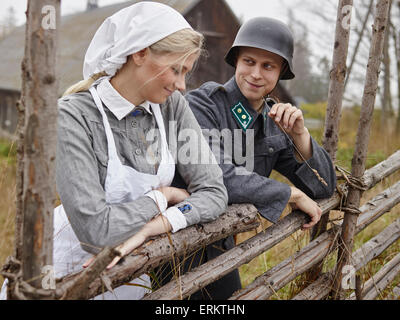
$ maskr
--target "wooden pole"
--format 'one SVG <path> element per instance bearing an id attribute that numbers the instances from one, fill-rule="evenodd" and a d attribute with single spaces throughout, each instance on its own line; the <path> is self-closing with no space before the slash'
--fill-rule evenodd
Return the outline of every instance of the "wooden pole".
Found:
<path id="1" fill-rule="evenodd" d="M 371 125 L 377 88 L 378 86 L 379 70 L 383 48 L 383 41 L 387 24 L 390 0 L 379 0 L 376 6 L 376 15 L 374 21 L 372 39 L 370 50 L 365 83 L 359 125 L 357 133 L 356 144 L 352 162 L 352 168 L 351 175 L 356 179 L 361 178 L 364 173 Z M 337 262 L 335 279 L 332 294 L 332 299 L 341 299 L 343 292 L 341 287 L 342 277 L 342 271 L 344 267 L 351 264 L 351 255 L 353 246 L 356 223 L 358 215 L 348 211 L 345 215 L 343 220 L 341 236 L 339 238 L 338 262 Z M 362 190 L 361 190 L 350 185 L 346 205 L 348 209 L 359 207 Z"/>
<path id="2" fill-rule="evenodd" d="M 340 0 L 338 4 L 336 29 L 334 46 L 333 50 L 332 67 L 330 74 L 330 79 L 328 97 L 327 109 L 325 121 L 324 134 L 322 144 L 324 148 L 329 154 L 332 162 L 335 162 L 338 142 L 339 125 L 341 114 L 343 96 L 345 87 L 346 71 L 346 63 L 348 51 L 350 30 L 351 14 L 347 8 L 352 8 L 353 0 Z M 314 226 L 311 232 L 311 240 L 315 239 L 322 233 L 326 231 L 329 216 L 329 212 L 322 216 L 318 224 Z M 322 263 L 307 271 L 306 277 L 308 281 L 313 281 L 320 274 L 322 267 Z"/>
<path id="3" fill-rule="evenodd" d="M 25 54 L 22 66 L 22 96 L 21 103 L 24 114 L 23 143 L 20 147 L 21 153 L 18 165 L 20 175 L 17 193 L 18 197 L 17 226 L 18 237 L 16 245 L 21 247 L 16 249 L 22 265 L 23 279 L 34 287 L 40 288 L 42 268 L 47 265 L 52 265 L 53 211 L 55 200 L 55 164 L 56 144 L 58 83 L 56 69 L 57 31 L 60 9 L 60 0 L 36 0 L 28 1 L 25 46 Z"/>

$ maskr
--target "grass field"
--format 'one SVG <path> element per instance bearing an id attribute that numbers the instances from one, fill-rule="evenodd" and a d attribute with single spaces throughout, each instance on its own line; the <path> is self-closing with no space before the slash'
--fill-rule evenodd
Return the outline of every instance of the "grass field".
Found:
<path id="1" fill-rule="evenodd" d="M 0 265 L 4 264 L 5 258 L 13 253 L 13 248 L 15 209 L 15 172 L 16 168 L 15 151 L 16 146 L 0 139 L 0 192 L 1 196 L 0 207 Z M 264 253 L 239 269 L 243 286 L 248 285 L 259 275 L 292 255 L 308 243 L 310 233 L 299 231 Z M 390 123 L 384 131 L 379 126 L 379 112 L 376 112 L 371 133 L 367 163 L 368 168 L 380 162 L 396 151 L 400 149 L 400 135 L 394 133 L 394 125 Z M 359 109 L 343 109 L 339 142 L 339 149 L 337 155 L 337 164 L 350 170 L 358 121 Z M 373 223 L 355 237 L 355 250 L 382 230 L 400 216 L 400 207 L 398 206 Z M 365 281 L 400 251 L 400 241 L 398 241 L 359 272 Z M 277 292 L 271 299 L 289 299 L 298 292 L 304 284 L 304 279 L 300 276 Z M 399 172 L 387 178 L 371 190 L 364 193 L 362 200 L 362 204 L 400 179 Z M 323 118 L 325 108 L 324 104 L 304 106 L 305 114 L 310 117 Z M 325 263 L 325 270 L 334 266 L 336 256 L 332 253 Z M 316 141 L 321 142 L 323 129 L 310 131 Z M 256 231 L 240 234 L 237 241 L 242 241 L 254 235 Z M 289 183 L 286 179 L 273 171 L 272 178 Z M 257 232 L 271 225 L 268 221 L 263 220 L 263 225 Z M 382 298 L 391 293 L 392 288 L 388 288 L 380 298 Z M 337 212 L 331 212 L 331 218 L 337 218 Z M 400 276 L 398 276 L 393 284 L 399 284 Z M 288 214 L 290 209 L 286 208 L 283 215 Z M 4 280 L 0 275 L 0 286 Z"/>

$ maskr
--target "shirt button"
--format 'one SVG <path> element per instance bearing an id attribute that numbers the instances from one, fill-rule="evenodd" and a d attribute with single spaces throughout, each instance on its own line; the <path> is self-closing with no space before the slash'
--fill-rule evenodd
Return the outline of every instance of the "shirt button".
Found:
<path id="1" fill-rule="evenodd" d="M 135 155 L 139 155 L 143 152 L 139 149 L 136 149 L 135 153 L 137 154 Z"/>
<path id="2" fill-rule="evenodd" d="M 273 153 L 274 152 L 274 148 L 270 147 L 269 149 L 269 153 Z"/>
<path id="3" fill-rule="evenodd" d="M 136 128 L 138 123 L 136 120 L 134 120 L 131 122 L 131 126 L 134 128 Z"/>

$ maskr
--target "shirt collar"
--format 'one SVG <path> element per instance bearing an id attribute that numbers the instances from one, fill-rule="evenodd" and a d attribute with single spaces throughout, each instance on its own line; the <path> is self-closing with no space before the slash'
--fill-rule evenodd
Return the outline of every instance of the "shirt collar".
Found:
<path id="1" fill-rule="evenodd" d="M 98 84 L 97 89 L 99 96 L 102 101 L 107 107 L 115 116 L 119 121 L 125 117 L 130 113 L 137 107 L 133 104 L 120 95 L 116 89 L 110 84 L 109 78 L 105 78 Z M 152 114 L 150 107 L 150 102 L 146 101 L 139 105 L 144 108 L 148 113 Z"/>

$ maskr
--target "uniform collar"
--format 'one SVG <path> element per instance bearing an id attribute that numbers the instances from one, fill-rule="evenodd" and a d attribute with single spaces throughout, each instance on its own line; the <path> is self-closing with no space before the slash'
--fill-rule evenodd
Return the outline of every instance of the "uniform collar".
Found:
<path id="1" fill-rule="evenodd" d="M 226 92 L 228 97 L 230 113 L 235 120 L 239 126 L 244 132 L 248 129 L 253 127 L 255 122 L 259 115 L 253 108 L 246 97 L 243 95 L 238 86 L 234 76 L 224 84 L 223 87 Z"/>
<path id="2" fill-rule="evenodd" d="M 98 84 L 97 89 L 99 97 L 102 101 L 107 107 L 115 116 L 119 121 L 125 117 L 134 110 L 134 109 L 138 107 L 131 103 L 119 94 L 115 88 L 110 84 L 109 78 L 105 78 Z M 148 113 L 153 114 L 150 110 L 150 102 L 146 101 L 139 106 L 143 107 Z"/>

